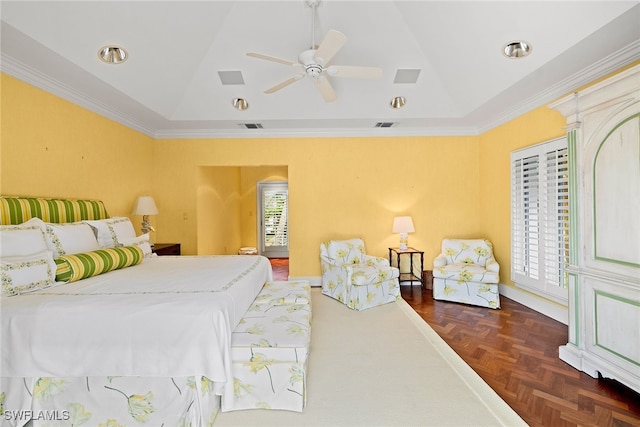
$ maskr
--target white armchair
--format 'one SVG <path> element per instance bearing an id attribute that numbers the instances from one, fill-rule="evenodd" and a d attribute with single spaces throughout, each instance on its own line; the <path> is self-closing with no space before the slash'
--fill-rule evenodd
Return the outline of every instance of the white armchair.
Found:
<path id="1" fill-rule="evenodd" d="M 500 308 L 500 303 L 498 287 L 499 279 L 499 266 L 494 257 L 491 243 L 484 239 L 444 239 L 442 243 L 442 252 L 434 259 L 433 282 L 433 299 L 451 301 L 481 306 L 496 309 Z"/>
<path id="2" fill-rule="evenodd" d="M 363 241 L 359 238 L 350 240 L 332 241 L 320 244 L 320 254 L 322 270 L 322 293 L 336 299 L 354 310 L 363 310 L 396 301 L 400 296 L 399 278 L 399 269 L 390 266 L 388 259 L 374 256 L 366 255 Z"/>

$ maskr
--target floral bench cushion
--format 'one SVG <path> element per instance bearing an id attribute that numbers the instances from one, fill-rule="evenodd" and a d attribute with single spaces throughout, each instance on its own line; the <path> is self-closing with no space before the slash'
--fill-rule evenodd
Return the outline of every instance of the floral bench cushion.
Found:
<path id="1" fill-rule="evenodd" d="M 289 304 L 309 304 L 311 300 L 311 287 L 307 281 L 273 281 L 265 284 L 262 290 L 255 299 L 254 304 L 282 305 Z"/>
<path id="2" fill-rule="evenodd" d="M 254 304 L 249 309 L 232 334 L 232 360 L 243 360 L 252 355 L 248 349 L 262 348 L 266 349 L 287 348 L 303 348 L 309 346 L 311 334 L 311 305 L 295 304 L 274 306 L 263 304 Z M 288 352 L 281 352 L 280 360 L 289 359 Z"/>
<path id="3" fill-rule="evenodd" d="M 287 410 L 301 412 L 306 404 L 306 374 L 307 360 L 310 349 L 312 313 L 310 287 L 307 281 L 293 281 L 291 282 L 268 282 L 243 317 L 241 321 L 232 334 L 231 343 L 231 354 L 234 385 L 232 390 L 226 390 L 222 398 L 222 412 L 258 408 Z"/>

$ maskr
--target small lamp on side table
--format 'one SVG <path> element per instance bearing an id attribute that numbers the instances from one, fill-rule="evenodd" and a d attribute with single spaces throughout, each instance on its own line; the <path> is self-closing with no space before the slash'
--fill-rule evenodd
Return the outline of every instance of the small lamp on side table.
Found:
<path id="1" fill-rule="evenodd" d="M 394 218 L 392 233 L 400 233 L 400 241 L 399 250 L 407 250 L 408 246 L 408 234 L 415 231 L 411 216 L 399 216 Z"/>
<path id="2" fill-rule="evenodd" d="M 150 196 L 141 196 L 137 198 L 132 214 L 133 215 L 142 215 L 143 219 L 141 228 L 142 234 L 146 234 L 150 231 L 155 231 L 155 229 L 150 225 L 149 220 L 149 215 L 156 215 L 159 213 L 156 205 L 153 198 Z"/>

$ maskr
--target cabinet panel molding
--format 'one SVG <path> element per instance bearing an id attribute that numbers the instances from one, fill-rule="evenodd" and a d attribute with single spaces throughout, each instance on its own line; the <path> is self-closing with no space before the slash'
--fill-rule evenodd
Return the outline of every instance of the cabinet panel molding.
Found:
<path id="1" fill-rule="evenodd" d="M 569 273 L 569 342 L 559 349 L 560 358 L 576 368 L 594 377 L 600 375 L 617 380 L 640 393 L 640 219 L 640 116 L 640 65 L 636 65 L 588 88 L 557 101 L 548 107 L 558 110 L 567 118 L 570 176 L 573 181 L 570 190 L 574 193 L 570 207 L 570 254 L 567 269 Z"/>
<path id="2" fill-rule="evenodd" d="M 613 129 L 605 138 L 596 153 L 592 174 L 593 178 L 593 197 L 592 201 L 594 220 L 594 246 L 593 250 L 595 259 L 640 268 L 640 146 L 637 142 L 640 138 L 640 114 L 636 114 L 615 125 Z"/>

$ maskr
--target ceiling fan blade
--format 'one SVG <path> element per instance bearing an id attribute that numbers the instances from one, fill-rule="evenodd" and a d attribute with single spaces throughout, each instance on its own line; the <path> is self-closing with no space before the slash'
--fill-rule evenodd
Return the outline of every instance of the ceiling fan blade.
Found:
<path id="1" fill-rule="evenodd" d="M 268 89 L 263 92 L 266 94 L 270 94 L 275 92 L 301 79 L 305 76 L 303 75 L 296 75 L 292 77 Z"/>
<path id="2" fill-rule="evenodd" d="M 330 30 L 326 35 L 316 51 L 314 58 L 323 65 L 326 65 L 345 44 L 347 39 L 344 34 L 336 30 Z"/>
<path id="3" fill-rule="evenodd" d="M 325 101 L 326 102 L 332 102 L 336 100 L 337 96 L 331 84 L 325 75 L 322 74 L 315 78 L 315 84 Z"/>
<path id="4" fill-rule="evenodd" d="M 382 69 L 375 67 L 347 66 L 342 66 L 337 65 L 328 67 L 327 72 L 330 76 L 335 77 L 353 78 L 372 79 L 378 79 L 382 78 Z"/>
<path id="5" fill-rule="evenodd" d="M 253 52 L 250 52 L 245 55 L 252 57 L 264 60 L 280 63 L 287 65 L 294 65 L 298 63 L 296 62 L 285 59 Z"/>

